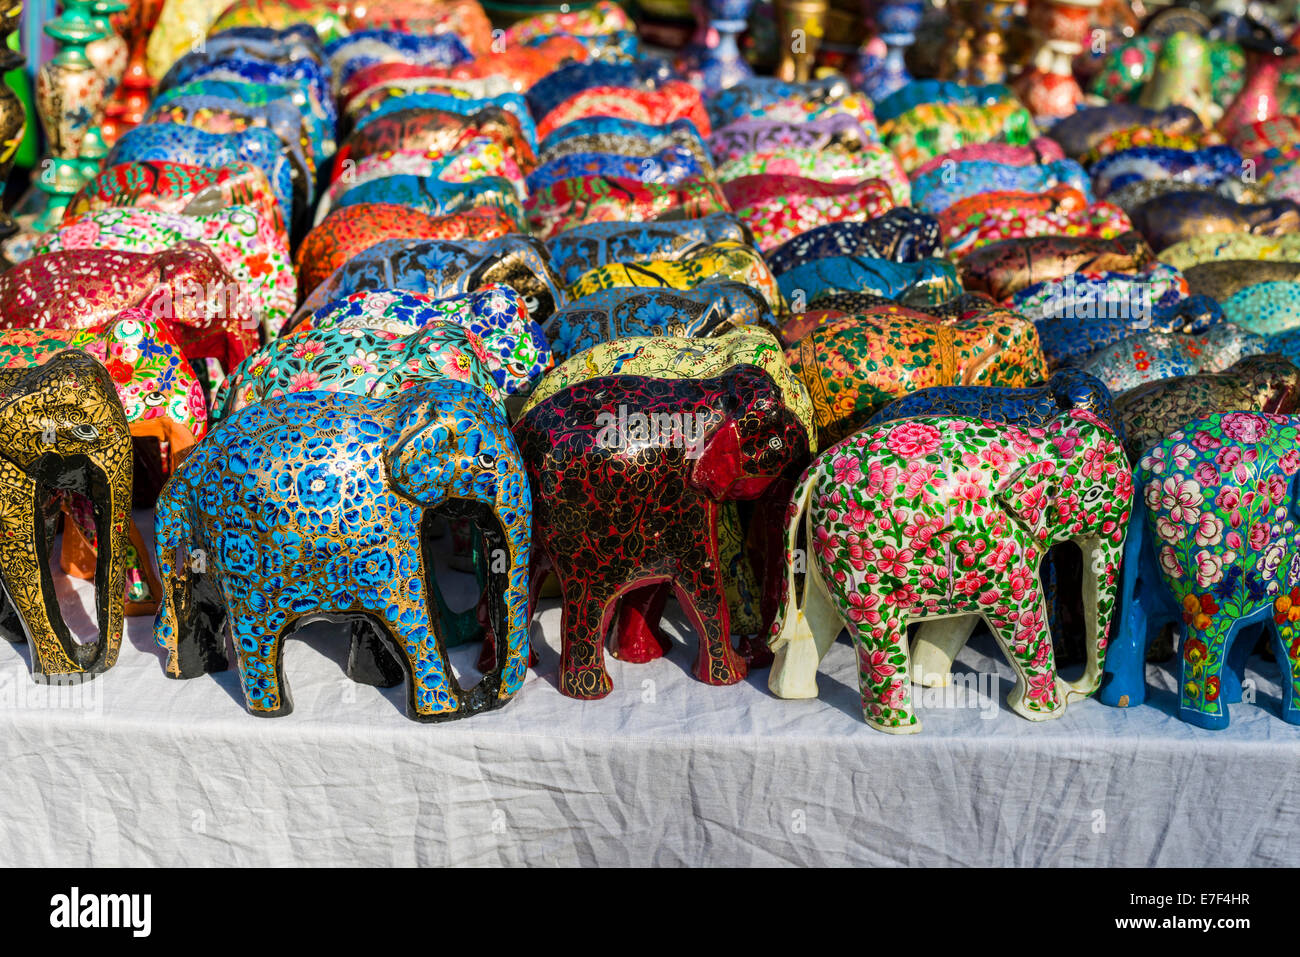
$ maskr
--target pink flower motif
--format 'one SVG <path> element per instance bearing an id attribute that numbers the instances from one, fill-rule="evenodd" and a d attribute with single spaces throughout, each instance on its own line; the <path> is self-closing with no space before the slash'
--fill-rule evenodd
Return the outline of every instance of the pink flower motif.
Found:
<path id="1" fill-rule="evenodd" d="M 302 372 L 293 376 L 290 381 L 288 388 L 290 393 L 299 392 L 304 392 L 316 390 L 320 384 L 320 379 L 319 375 L 313 372 Z"/>
<path id="2" fill-rule="evenodd" d="M 1026 595 L 1033 585 L 1034 581 L 1033 573 L 1028 568 L 1021 566 L 1012 570 L 1009 580 L 1012 598 L 1019 601 Z"/>
<path id="3" fill-rule="evenodd" d="M 859 592 L 853 592 L 848 595 L 848 616 L 853 622 L 872 624 L 877 624 L 882 620 L 878 609 L 881 603 L 880 595 L 873 594 L 863 594 Z"/>
<path id="4" fill-rule="evenodd" d="M 1258 414 L 1246 412 L 1236 412 L 1223 415 L 1220 420 L 1220 426 L 1225 435 L 1242 442 L 1253 443 L 1261 441 L 1268 433 L 1270 429 L 1270 422 L 1263 416 Z"/>
<path id="5" fill-rule="evenodd" d="M 833 564 L 841 544 L 838 537 L 827 532 L 825 528 L 817 527 L 815 535 L 815 542 L 814 549 L 827 565 Z"/>
<path id="6" fill-rule="evenodd" d="M 881 695 L 881 702 L 887 708 L 895 710 L 903 708 L 906 702 L 906 688 L 901 680 L 894 680 Z"/>
<path id="7" fill-rule="evenodd" d="M 988 490 L 984 483 L 985 478 L 984 474 L 977 471 L 966 471 L 956 473 L 952 478 L 952 491 L 954 498 L 961 501 L 980 502 L 988 497 Z"/>
<path id="8" fill-rule="evenodd" d="M 1293 448 L 1284 453 L 1280 458 L 1279 465 L 1283 473 L 1288 477 L 1295 474 L 1300 468 L 1300 450 Z"/>
<path id="9" fill-rule="evenodd" d="M 1159 562 L 1163 574 L 1170 578 L 1180 578 L 1185 575 L 1185 571 L 1178 560 L 1177 556 L 1172 547 L 1165 544 L 1159 551 Z"/>
<path id="10" fill-rule="evenodd" d="M 1267 523 L 1257 523 L 1251 527 L 1249 535 L 1249 542 L 1252 549 L 1257 551 L 1261 551 L 1269 544 L 1270 538 L 1271 526 Z"/>
<path id="11" fill-rule="evenodd" d="M 921 422 L 905 421 L 892 429 L 886 439 L 886 447 L 896 454 L 909 458 L 928 455 L 937 451 L 942 445 L 942 433 L 935 427 Z"/>
<path id="12" fill-rule="evenodd" d="M 992 468 L 999 471 L 1005 469 L 1014 459 L 1011 450 L 999 443 L 994 442 L 982 450 L 979 457 Z"/>
<path id="13" fill-rule="evenodd" d="M 1171 476 L 1163 480 L 1159 502 L 1160 508 L 1168 512 L 1169 518 L 1173 521 L 1181 523 L 1190 523 L 1197 520 L 1199 508 L 1204 500 L 1200 486 L 1194 481 Z"/>
<path id="14" fill-rule="evenodd" d="M 1200 517 L 1194 537 L 1195 544 L 1205 547 L 1215 545 L 1221 541 L 1225 523 L 1213 512 L 1204 512 Z"/>
<path id="15" fill-rule="evenodd" d="M 1055 676 L 1050 673 L 1029 676 L 1027 697 L 1031 700 L 1047 705 L 1054 703 L 1056 698 Z"/>
<path id="16" fill-rule="evenodd" d="M 1196 564 L 1196 578 L 1198 589 L 1207 589 L 1219 582 L 1223 576 L 1223 567 L 1226 562 L 1230 563 L 1236 557 L 1232 551 L 1222 555 L 1212 553 L 1204 548 L 1195 555 L 1194 560 Z"/>
<path id="17" fill-rule="evenodd" d="M 1215 466 L 1207 462 L 1202 462 L 1196 469 L 1193 474 L 1193 478 L 1204 487 L 1208 487 L 1213 485 L 1218 481 L 1219 475 L 1218 471 Z"/>
<path id="18" fill-rule="evenodd" d="M 914 552 L 910 549 L 898 549 L 891 545 L 883 545 L 880 550 L 880 556 L 878 562 L 878 568 L 884 574 L 896 577 L 902 577 L 905 573 L 908 565 L 914 558 Z"/>
<path id="19" fill-rule="evenodd" d="M 1201 451 L 1211 451 L 1222 447 L 1222 442 L 1210 432 L 1203 430 L 1198 430 L 1192 440 L 1194 446 Z"/>
<path id="20" fill-rule="evenodd" d="M 845 518 L 850 526 L 854 531 L 861 532 L 867 528 L 871 520 L 871 513 L 858 502 L 853 502 L 848 507 L 845 514 Z"/>
<path id="21" fill-rule="evenodd" d="M 864 652 L 861 656 L 862 667 L 872 684 L 881 684 L 897 673 L 897 668 L 888 661 L 888 655 L 885 651 L 879 650 Z"/>
<path id="22" fill-rule="evenodd" d="M 932 487 L 933 480 L 937 471 L 937 466 L 931 465 L 921 461 L 911 461 L 904 471 L 903 486 L 908 496 L 915 497 L 928 487 Z"/>
<path id="23" fill-rule="evenodd" d="M 840 455 L 833 460 L 834 478 L 837 485 L 855 485 L 861 480 L 860 463 L 855 457 L 848 455 Z"/>

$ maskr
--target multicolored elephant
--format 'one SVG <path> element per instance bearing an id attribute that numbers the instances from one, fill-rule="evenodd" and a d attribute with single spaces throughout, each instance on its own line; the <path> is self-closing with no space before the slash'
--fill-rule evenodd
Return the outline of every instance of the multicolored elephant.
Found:
<path id="1" fill-rule="evenodd" d="M 719 512 L 726 502 L 759 499 L 777 480 L 792 480 L 809 454 L 807 433 L 770 377 L 756 366 L 740 365 L 709 379 L 666 379 L 627 375 L 598 377 L 569 386 L 536 406 L 513 429 L 535 493 L 535 589 L 548 573 L 557 575 L 563 595 L 561 693 L 576 698 L 601 698 L 612 688 L 603 660 L 604 645 L 619 599 L 630 592 L 669 582 L 701 640 L 693 674 L 709 684 L 733 684 L 746 676 L 746 665 L 730 644 L 731 627 L 724 586 L 718 526 Z"/>
<path id="2" fill-rule="evenodd" d="M 871 727 L 896 734 L 921 730 L 912 705 L 911 682 L 929 679 L 925 661 L 915 673 L 906 628 L 917 619 L 936 629 L 966 629 L 962 616 L 982 615 L 1015 670 L 1017 681 L 1007 700 L 1011 709 L 1033 721 L 1060 717 L 1072 696 L 1093 694 L 1101 680 L 1132 493 L 1132 475 L 1117 437 L 1087 411 L 1070 411 L 1052 420 L 1046 428 L 1021 428 L 961 417 L 916 417 L 869 428 L 817 456 L 798 484 L 786 519 L 787 580 L 771 643 L 775 658 L 768 685 L 781 698 L 817 697 L 816 667 L 843 627 L 848 627 L 857 649 L 864 716 Z M 1038 570 L 1048 548 L 1074 540 L 1083 550 L 1088 659 L 1083 677 L 1072 683 L 1057 677 Z M 802 598 L 795 594 L 794 570 L 802 525 L 810 553 Z"/>
<path id="3" fill-rule="evenodd" d="M 1228 703 L 1241 700 L 1241 672 L 1254 643 L 1254 624 L 1269 625 L 1277 660 L 1283 667 L 1283 720 L 1300 725 L 1296 696 L 1300 683 L 1300 642 L 1296 642 L 1296 622 L 1300 620 L 1300 539 L 1296 526 L 1295 478 L 1300 469 L 1300 418 L 1261 412 L 1222 412 L 1191 421 L 1148 450 L 1137 464 L 1133 524 L 1126 549 L 1118 634 L 1106 664 L 1107 675 L 1099 696 L 1105 704 L 1126 708 L 1146 698 L 1145 669 L 1146 647 L 1166 624 L 1180 631 L 1179 718 L 1199 727 L 1214 730 L 1228 727 Z"/>
<path id="4" fill-rule="evenodd" d="M 155 526 L 165 603 L 155 623 L 155 639 L 167 651 L 166 674 L 184 679 L 227 668 L 224 624 L 228 617 L 247 707 L 256 714 L 281 716 L 293 708 L 280 657 L 284 637 L 302 623 L 321 618 L 358 622 L 348 671 L 355 679 L 388 686 L 405 679 L 407 715 L 422 722 L 459 718 L 502 705 L 521 687 L 528 657 L 528 569 L 532 512 L 529 485 L 503 412 L 480 388 L 453 380 L 428 380 L 382 399 L 318 392 L 294 394 L 247 407 L 216 426 L 169 482 L 157 504 Z M 490 546 L 508 557 L 504 571 L 493 571 L 486 588 L 499 666 L 468 690 L 460 687 L 446 658 L 440 620 L 426 597 L 437 590 L 424 544 L 437 513 L 473 516 Z"/>
<path id="5" fill-rule="evenodd" d="M 111 322 L 81 330 L 20 329 L 0 332 L 0 368 L 27 369 L 46 363 L 69 349 L 86 352 L 105 366 L 122 405 L 134 447 L 132 501 L 140 507 L 151 508 L 160 489 L 187 452 L 206 434 L 208 421 L 205 395 L 183 352 L 166 325 L 140 309 L 126 309 Z M 93 512 L 84 496 L 64 496 L 61 505 L 66 516 L 60 558 L 64 572 L 93 581 L 98 567 L 98 536 Z M 125 615 L 154 615 L 160 600 L 160 585 L 142 538 L 132 518 L 129 522 L 125 578 Z"/>
<path id="6" fill-rule="evenodd" d="M 1152 332 L 1131 336 L 1094 353 L 1079 363 L 1080 368 L 1102 380 L 1112 392 L 1118 394 L 1147 382 L 1175 376 L 1222 371 L 1244 357 L 1269 352 L 1267 340 L 1229 322 L 1220 322 L 1198 335 Z"/>
<path id="7" fill-rule="evenodd" d="M 776 334 L 778 329 L 772 310 L 759 292 L 747 284 L 731 281 L 702 284 L 692 290 L 673 290 L 643 287 L 618 287 L 601 290 L 571 303 L 551 316 L 544 324 L 556 361 L 562 361 L 579 352 L 611 339 L 627 336 L 679 336 L 702 337 L 721 335 L 738 328 L 762 328 Z"/>
<path id="8" fill-rule="evenodd" d="M 1034 325 L 1005 310 L 945 322 L 927 313 L 891 304 L 864 315 L 808 313 L 804 318 L 822 323 L 796 341 L 785 353 L 793 373 L 803 382 L 812 399 L 822 449 L 855 432 L 879 408 L 908 393 L 934 386 L 969 385 L 1025 387 L 1047 379 L 1047 370 Z"/>

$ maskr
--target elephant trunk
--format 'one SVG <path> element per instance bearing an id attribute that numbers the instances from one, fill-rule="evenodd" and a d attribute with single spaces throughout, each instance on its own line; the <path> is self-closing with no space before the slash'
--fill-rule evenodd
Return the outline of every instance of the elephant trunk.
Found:
<path id="1" fill-rule="evenodd" d="M 1086 697 L 1095 693 L 1100 685 L 1104 669 L 1111 621 L 1115 607 L 1118 588 L 1121 546 L 1104 537 L 1075 539 L 1083 555 L 1083 585 L 1082 594 L 1084 611 L 1086 663 L 1083 676 L 1074 682 L 1061 681 L 1065 704 L 1074 696 Z"/>

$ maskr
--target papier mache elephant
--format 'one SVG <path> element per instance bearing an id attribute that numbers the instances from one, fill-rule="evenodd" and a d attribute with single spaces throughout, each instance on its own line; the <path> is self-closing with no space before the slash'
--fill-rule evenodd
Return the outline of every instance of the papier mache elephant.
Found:
<path id="1" fill-rule="evenodd" d="M 132 444 L 125 414 L 108 371 L 91 356 L 76 350 L 65 350 L 38 367 L 0 370 L 0 586 L 0 637 L 31 643 L 34 676 L 94 675 L 114 665 L 121 641 L 132 488 Z M 95 570 L 97 640 L 78 643 L 63 616 L 50 572 L 59 516 L 55 496 L 79 495 L 88 501 L 99 548 Z"/>
<path id="2" fill-rule="evenodd" d="M 1300 418 L 1259 412 L 1225 412 L 1193 420 L 1144 453 L 1135 471 L 1134 521 L 1126 548 L 1118 633 L 1108 659 L 1100 700 L 1121 708 L 1145 701 L 1145 649 L 1165 624 L 1173 624 L 1180 636 L 1179 718 L 1199 727 L 1217 731 L 1230 723 L 1226 704 L 1241 699 L 1241 670 L 1254 644 L 1254 624 L 1268 624 L 1277 660 L 1282 667 L 1282 719 L 1300 725 L 1296 694 L 1300 681 L 1300 644 L 1295 641 L 1300 611 L 1300 561 L 1296 556 L 1295 476 L 1300 469 Z"/>
<path id="3" fill-rule="evenodd" d="M 576 227 L 559 234 L 545 244 L 553 267 L 566 286 L 576 282 L 584 273 L 609 263 L 651 260 L 673 260 L 692 255 L 704 247 L 720 242 L 749 242 L 748 230 L 731 215 L 717 214 L 698 219 L 641 223 L 599 222 Z"/>
<path id="4" fill-rule="evenodd" d="M 1143 238 L 1134 231 L 1111 239 L 1083 236 L 1046 236 L 1000 240 L 979 248 L 960 260 L 959 271 L 963 285 L 968 291 L 985 293 L 1003 303 L 1022 289 L 1043 281 L 1062 278 L 1072 273 L 1087 272 L 1116 272 L 1132 274 L 1143 270 L 1154 261 L 1155 255 Z"/>
<path id="5" fill-rule="evenodd" d="M 932 386 L 967 385 L 1023 387 L 1043 381 L 1048 375 L 1033 325 L 1006 310 L 945 322 L 930 314 L 890 304 L 865 315 L 826 314 L 822 323 L 796 341 L 785 353 L 793 372 L 804 384 L 812 399 L 822 449 L 855 432 L 876 410 L 902 395 Z M 817 322 L 818 313 L 808 313 L 803 318 Z"/>
<path id="6" fill-rule="evenodd" d="M 545 375 L 534 387 L 521 411 L 519 419 L 544 400 L 575 383 L 600 376 L 631 375 L 673 379 L 710 379 L 737 365 L 751 365 L 763 370 L 777 384 L 786 406 L 804 427 L 810 448 L 817 444 L 811 402 L 802 383 L 791 374 L 778 341 L 767 329 L 742 327 L 712 338 L 634 336 L 609 340 L 575 355 Z M 757 501 L 752 519 L 744 520 L 736 503 L 725 503 L 719 516 L 724 580 L 733 633 L 741 636 L 740 651 L 751 666 L 770 662 L 764 639 L 779 598 L 781 547 L 776 531 L 791 486 L 777 482 Z M 642 662 L 662 656 L 670 644 L 643 623 L 659 619 L 669 591 L 665 585 L 624 596 L 616 655 L 621 659 Z"/>
<path id="7" fill-rule="evenodd" d="M 619 287 L 601 290 L 573 302 L 559 310 L 543 324 L 557 363 L 607 340 L 627 336 L 661 335 L 703 337 L 722 335 L 736 328 L 763 328 L 775 334 L 779 332 L 775 316 L 762 295 L 755 289 L 743 283 L 724 281 L 702 285 L 690 290 L 675 290 L 644 287 Z"/>
<path id="8" fill-rule="evenodd" d="M 369 629 L 355 630 L 349 672 L 355 679 L 388 686 L 406 680 L 407 715 L 418 721 L 460 718 L 503 705 L 522 684 L 528 656 L 528 569 L 532 509 L 528 482 L 503 412 L 480 388 L 454 380 L 428 380 L 381 399 L 317 392 L 289 395 L 247 407 L 216 426 L 166 486 L 156 508 L 155 529 L 165 602 L 155 623 L 155 638 L 167 652 L 166 673 L 184 679 L 226 668 L 224 622 L 229 617 L 246 704 L 255 715 L 280 715 L 292 709 L 280 653 L 284 637 L 299 625 L 315 619 L 362 621 Z M 446 658 L 441 622 L 427 596 L 437 590 L 429 541 L 436 514 L 473 516 L 488 545 L 508 556 L 505 571 L 492 572 L 485 588 L 499 666 L 470 689 L 461 689 Z"/>
<path id="9" fill-rule="evenodd" d="M 771 643 L 775 658 L 768 685 L 781 698 L 817 697 L 816 667 L 843 627 L 848 627 L 857 649 L 864 716 L 871 727 L 896 734 L 920 731 L 910 687 L 913 680 L 931 680 L 928 661 L 909 653 L 907 623 L 918 620 L 940 630 L 966 625 L 941 620 L 981 614 L 1015 670 L 1017 681 L 1007 700 L 1012 710 L 1034 721 L 1061 716 L 1071 696 L 1092 694 L 1101 680 L 1132 493 L 1132 476 L 1117 437 L 1088 412 L 1077 409 L 1054 418 L 1045 429 L 1025 429 L 961 417 L 920 417 L 868 428 L 818 456 L 801 479 L 789 508 L 785 538 L 789 571 Z M 1068 539 L 1078 543 L 1084 554 L 1087 662 L 1083 677 L 1072 684 L 1057 677 L 1038 568 L 1047 549 Z M 810 554 L 802 597 L 796 595 L 793 573 L 801 525 L 805 525 Z"/>
<path id="10" fill-rule="evenodd" d="M 1060 369 L 1044 385 L 1028 388 L 1000 388 L 981 386 L 957 386 L 926 388 L 890 403 L 874 415 L 866 426 L 876 427 L 895 420 L 925 416 L 962 416 L 1025 428 L 1043 428 L 1063 412 L 1078 408 L 1091 413 L 1122 440 L 1125 433 L 1108 388 L 1101 381 L 1077 369 Z M 1066 547 L 1049 548 L 1041 575 L 1057 666 L 1081 663 L 1086 659 L 1082 614 L 1082 596 L 1076 593 L 1076 583 L 1083 579 L 1078 552 Z M 941 666 L 945 658 L 949 665 L 976 625 L 974 619 L 965 619 L 964 628 L 957 625 L 947 629 L 921 628 L 913 650 L 918 659 L 927 662 L 927 673 L 946 677 L 952 669 Z M 936 643 L 941 637 L 950 643 L 941 648 Z"/>
<path id="11" fill-rule="evenodd" d="M 151 509 L 160 489 L 181 459 L 206 434 L 208 418 L 204 393 L 180 347 L 164 323 L 140 309 L 125 309 L 111 322 L 79 330 L 18 329 L 0 332 L 0 368 L 31 369 L 70 349 L 86 352 L 106 367 L 124 411 L 133 446 L 132 497 L 134 506 Z M 84 496 L 64 495 L 61 502 L 65 517 L 59 563 L 66 574 L 95 581 L 98 537 L 91 507 Z M 160 586 L 149 554 L 132 517 L 128 531 L 130 546 L 126 560 L 125 613 L 130 616 L 155 614 L 160 600 Z"/>
<path id="12" fill-rule="evenodd" d="M 603 660 L 605 641 L 620 597 L 639 589 L 669 582 L 699 637 L 699 653 L 692 670 L 699 679 L 711 684 L 734 684 L 746 675 L 746 662 L 732 649 L 719 543 L 718 516 L 724 503 L 757 499 L 780 480 L 792 481 L 809 453 L 807 433 L 770 377 L 756 366 L 738 365 L 711 379 L 667 379 L 626 375 L 597 377 L 570 386 L 544 400 L 516 423 L 514 431 L 536 496 L 534 590 L 548 574 L 557 575 L 563 597 L 561 693 L 578 698 L 603 698 L 612 688 Z"/>
<path id="13" fill-rule="evenodd" d="M 1102 380 L 1112 392 L 1118 394 L 1147 382 L 1174 376 L 1218 372 L 1247 356 L 1264 354 L 1270 349 L 1266 340 L 1232 323 L 1219 322 L 1200 334 L 1150 332 L 1132 336 L 1099 350 L 1078 363 L 1082 369 Z"/>
<path id="14" fill-rule="evenodd" d="M 331 301 L 359 291 L 397 289 L 442 298 L 467 293 L 491 284 L 507 285 L 523 296 L 530 318 L 542 324 L 566 302 L 563 287 L 551 267 L 545 247 L 533 237 L 508 235 L 485 241 L 457 241 L 414 239 L 386 240 L 364 250 L 339 267 L 305 298 L 284 331 L 290 331 L 311 313 Z"/>

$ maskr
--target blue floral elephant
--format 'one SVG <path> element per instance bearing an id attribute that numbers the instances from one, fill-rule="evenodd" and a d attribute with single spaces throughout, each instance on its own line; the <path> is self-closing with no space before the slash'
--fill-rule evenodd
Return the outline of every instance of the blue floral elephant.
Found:
<path id="1" fill-rule="evenodd" d="M 1111 644 L 1099 698 L 1108 705 L 1125 707 L 1145 701 L 1145 650 L 1166 623 L 1180 631 L 1179 718 L 1204 729 L 1222 729 L 1229 724 L 1226 704 L 1241 699 L 1241 675 L 1259 625 L 1268 625 L 1282 673 L 1284 721 L 1299 725 L 1300 651 L 1296 628 L 1300 615 L 1300 540 L 1296 530 L 1296 477 L 1300 470 L 1300 417 L 1251 412 L 1228 412 L 1194 420 L 1146 452 L 1135 471 L 1135 502 L 1123 566 L 1117 638 Z"/>
<path id="2" fill-rule="evenodd" d="M 454 380 L 428 380 L 389 398 L 377 399 L 338 393 L 308 392 L 272 399 L 241 410 L 218 425 L 175 473 L 158 500 L 154 524 L 165 601 L 155 622 L 155 639 L 167 651 L 166 674 L 183 679 L 226 668 L 223 622 L 230 622 L 246 704 L 255 715 L 281 715 L 293 707 L 280 658 L 283 639 L 299 625 L 316 619 L 362 621 L 370 625 L 370 641 L 355 638 L 349 672 L 356 679 L 389 686 L 405 678 L 407 715 L 419 721 L 460 718 L 502 705 L 521 687 L 528 657 L 528 571 L 532 511 L 529 484 L 503 411 L 478 387 Z M 475 516 L 489 547 L 508 559 L 488 578 L 485 595 L 499 665 L 470 689 L 461 689 L 445 656 L 441 621 L 425 597 L 435 591 L 431 529 L 438 514 Z"/>

